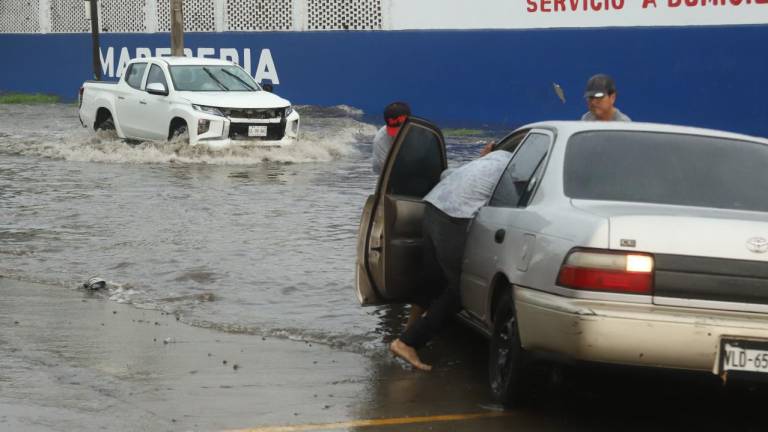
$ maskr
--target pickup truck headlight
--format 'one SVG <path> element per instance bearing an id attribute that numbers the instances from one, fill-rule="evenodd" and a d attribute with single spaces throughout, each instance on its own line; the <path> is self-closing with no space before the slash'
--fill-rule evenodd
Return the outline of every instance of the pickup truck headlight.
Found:
<path id="1" fill-rule="evenodd" d="M 290 104 L 289 106 L 285 108 L 285 117 L 287 117 L 293 112 L 293 108 Z"/>
<path id="2" fill-rule="evenodd" d="M 202 112 L 209 114 L 225 117 L 223 113 L 219 108 L 215 107 L 207 106 L 192 104 L 193 109 Z"/>

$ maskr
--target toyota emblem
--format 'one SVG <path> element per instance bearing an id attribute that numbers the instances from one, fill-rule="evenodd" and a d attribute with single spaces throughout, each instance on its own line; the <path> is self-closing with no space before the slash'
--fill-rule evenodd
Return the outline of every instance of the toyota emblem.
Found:
<path id="1" fill-rule="evenodd" d="M 747 249 L 754 253 L 764 253 L 768 251 L 768 240 L 762 237 L 753 237 L 748 239 L 746 243 Z"/>

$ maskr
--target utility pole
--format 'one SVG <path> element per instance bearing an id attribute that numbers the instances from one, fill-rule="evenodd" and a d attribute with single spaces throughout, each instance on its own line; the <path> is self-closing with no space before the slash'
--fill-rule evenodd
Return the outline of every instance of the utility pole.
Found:
<path id="1" fill-rule="evenodd" d="M 85 10 L 88 12 L 91 23 L 92 54 L 94 80 L 101 80 L 101 72 L 100 51 L 99 34 L 98 11 L 98 0 L 86 0 L 88 4 L 88 9 Z"/>
<path id="2" fill-rule="evenodd" d="M 171 56 L 184 56 L 183 26 L 184 21 L 183 18 L 183 9 L 182 0 L 171 0 Z"/>

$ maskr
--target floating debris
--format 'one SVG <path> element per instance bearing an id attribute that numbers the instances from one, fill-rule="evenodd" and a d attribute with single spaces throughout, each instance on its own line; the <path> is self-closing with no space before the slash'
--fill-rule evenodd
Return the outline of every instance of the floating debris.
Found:
<path id="1" fill-rule="evenodd" d="M 88 279 L 82 286 L 83 288 L 91 290 L 101 290 L 106 288 L 106 281 L 99 277 L 94 276 Z"/>

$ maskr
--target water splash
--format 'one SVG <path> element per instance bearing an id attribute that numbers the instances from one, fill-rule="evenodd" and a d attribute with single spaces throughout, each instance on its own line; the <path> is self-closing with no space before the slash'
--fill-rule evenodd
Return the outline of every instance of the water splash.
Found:
<path id="1" fill-rule="evenodd" d="M 165 142 L 127 142 L 118 138 L 113 131 L 100 131 L 94 134 L 81 127 L 76 119 L 71 118 L 71 112 L 51 111 L 52 118 L 45 128 L 25 131 L 22 126 L 15 130 L 10 121 L 6 127 L 0 127 L 0 153 L 6 154 L 80 162 L 143 164 L 171 164 L 253 165 L 269 161 L 281 163 L 304 163 L 333 161 L 356 152 L 355 144 L 375 133 L 375 127 L 357 120 L 361 112 L 351 107 L 342 106 L 329 108 L 315 107 L 306 107 L 307 113 L 302 120 L 301 137 L 295 143 L 281 147 L 268 148 L 252 144 L 237 144 L 221 149 L 213 149 L 205 145 L 189 146 L 181 138 Z M 7 116 L 0 112 L 0 120 Z"/>

